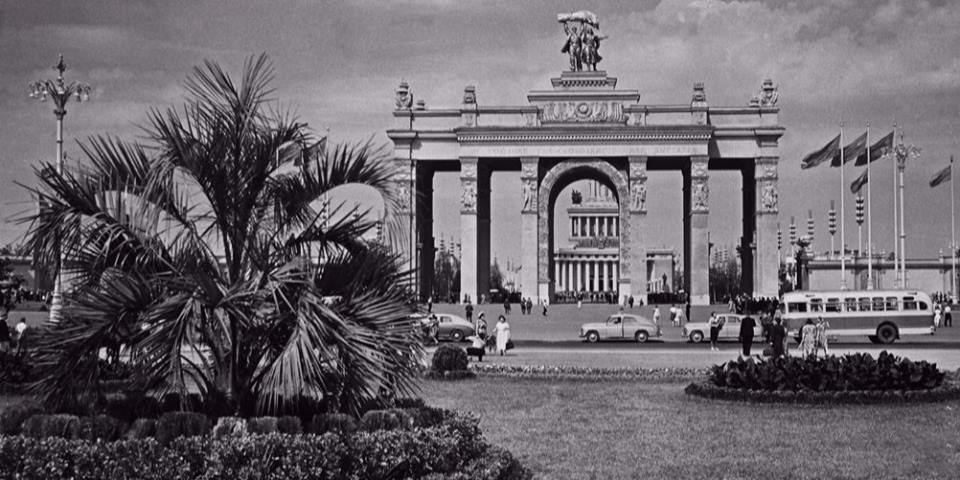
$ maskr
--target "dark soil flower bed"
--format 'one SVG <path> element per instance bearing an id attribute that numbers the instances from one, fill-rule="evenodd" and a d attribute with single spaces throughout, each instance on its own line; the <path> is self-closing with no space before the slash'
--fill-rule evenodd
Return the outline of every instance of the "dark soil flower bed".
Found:
<path id="1" fill-rule="evenodd" d="M 525 366 L 494 364 L 482 364 L 474 363 L 469 366 L 470 370 L 484 376 L 498 376 L 522 378 L 573 379 L 626 379 L 648 381 L 670 381 L 687 380 L 704 376 L 708 372 L 704 369 L 678 368 L 666 368 L 650 369 L 630 367 L 620 368 L 610 368 L 548 365 Z"/>
<path id="2" fill-rule="evenodd" d="M 774 390 L 776 391 L 742 388 L 720 387 L 708 382 L 695 382 L 687 386 L 684 390 L 686 394 L 712 399 L 766 403 L 832 404 L 877 404 L 935 402 L 960 399 L 960 385 L 947 383 L 929 390 L 854 390 L 850 391 Z"/>

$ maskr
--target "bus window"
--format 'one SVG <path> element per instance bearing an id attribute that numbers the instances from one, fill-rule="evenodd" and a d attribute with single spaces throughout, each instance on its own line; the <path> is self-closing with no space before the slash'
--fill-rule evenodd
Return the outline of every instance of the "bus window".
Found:
<path id="1" fill-rule="evenodd" d="M 871 311 L 871 302 L 870 298 L 865 297 L 861 297 L 860 299 L 859 297 L 859 310 L 862 311 Z"/>
<path id="2" fill-rule="evenodd" d="M 926 311 L 924 310 L 928 310 L 928 306 L 926 302 L 921 302 L 923 301 L 919 302 L 919 310 Z"/>
<path id="3" fill-rule="evenodd" d="M 891 311 L 895 311 L 899 310 L 898 303 L 898 298 L 896 297 L 886 297 L 886 310 Z"/>
<path id="4" fill-rule="evenodd" d="M 858 310 L 857 305 L 857 299 L 855 298 L 846 298 L 844 299 L 845 305 L 845 310 L 850 312 L 854 312 Z"/>
<path id="5" fill-rule="evenodd" d="M 788 312 L 807 312 L 807 304 L 802 302 L 793 302 L 788 304 Z"/>
<path id="6" fill-rule="evenodd" d="M 903 302 L 903 306 L 904 310 L 917 310 L 918 305 L 915 297 L 904 297 Z"/>
<path id="7" fill-rule="evenodd" d="M 823 299 L 818 298 L 814 298 L 810 300 L 810 312 L 820 312 L 824 311 L 823 304 Z"/>
<path id="8" fill-rule="evenodd" d="M 841 312 L 841 304 L 839 298 L 828 298 L 826 305 L 826 312 Z"/>
<path id="9" fill-rule="evenodd" d="M 884 301 L 883 297 L 873 297 L 873 310 L 876 311 L 883 311 L 884 309 Z"/>

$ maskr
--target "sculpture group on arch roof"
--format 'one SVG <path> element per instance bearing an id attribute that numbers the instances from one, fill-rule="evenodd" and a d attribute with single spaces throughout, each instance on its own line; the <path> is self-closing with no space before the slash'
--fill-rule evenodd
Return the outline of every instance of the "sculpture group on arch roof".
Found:
<path id="1" fill-rule="evenodd" d="M 579 11 L 574 13 L 558 14 L 558 21 L 563 24 L 564 32 L 568 37 L 560 53 L 566 53 L 569 57 L 571 71 L 597 71 L 597 64 L 603 59 L 599 54 L 600 41 L 606 37 L 599 33 L 599 21 L 596 15 L 588 11 Z"/>

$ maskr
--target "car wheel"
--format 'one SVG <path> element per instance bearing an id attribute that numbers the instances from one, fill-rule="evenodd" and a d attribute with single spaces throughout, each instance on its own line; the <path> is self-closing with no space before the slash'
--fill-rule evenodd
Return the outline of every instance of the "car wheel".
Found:
<path id="1" fill-rule="evenodd" d="M 895 326 L 891 324 L 887 323 L 879 326 L 876 335 L 880 343 L 885 344 L 892 344 L 896 340 L 897 336 L 897 330 Z"/>
<path id="2" fill-rule="evenodd" d="M 599 334 L 595 331 L 591 331 L 589 332 L 588 332 L 586 337 L 588 342 L 592 343 L 596 343 L 599 339 Z"/>
<path id="3" fill-rule="evenodd" d="M 463 333 L 459 330 L 454 330 L 450 332 L 450 337 L 453 342 L 460 342 L 462 341 L 464 337 Z"/>
<path id="4" fill-rule="evenodd" d="M 703 341 L 704 336 L 702 332 L 698 331 L 692 331 L 689 336 L 690 340 L 694 343 L 699 343 Z"/>
<path id="5" fill-rule="evenodd" d="M 648 339 L 648 333 L 645 331 L 641 330 L 636 332 L 635 337 L 635 341 L 639 343 L 643 343 L 647 341 Z"/>

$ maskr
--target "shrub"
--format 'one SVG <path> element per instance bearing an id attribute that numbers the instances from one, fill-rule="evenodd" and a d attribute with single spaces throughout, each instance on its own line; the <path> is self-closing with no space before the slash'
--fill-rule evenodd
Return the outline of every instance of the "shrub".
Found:
<path id="1" fill-rule="evenodd" d="M 303 433 L 303 424 L 299 417 L 293 416 L 283 416 L 278 418 L 277 425 L 277 429 L 280 433 L 294 435 Z"/>
<path id="2" fill-rule="evenodd" d="M 92 440 L 115 441 L 122 437 L 125 432 L 125 424 L 120 420 L 104 414 L 90 416 L 80 417 L 77 432 L 71 437 L 77 439 Z"/>
<path id="3" fill-rule="evenodd" d="M 404 409 L 412 420 L 412 426 L 424 428 L 438 425 L 443 422 L 447 415 L 445 410 L 437 408 L 424 406 L 417 408 L 412 408 Z"/>
<path id="4" fill-rule="evenodd" d="M 460 347 L 448 344 L 442 344 L 435 352 L 432 359 L 432 370 L 437 372 L 458 371 L 466 370 L 468 365 L 468 358 L 465 350 Z"/>
<path id="5" fill-rule="evenodd" d="M 176 438 L 203 435 L 209 432 L 211 428 L 210 421 L 207 416 L 199 413 L 189 412 L 169 412 L 162 415 L 156 423 L 156 438 L 161 444 L 166 445 Z"/>
<path id="6" fill-rule="evenodd" d="M 277 417 L 267 416 L 257 417 L 248 419 L 247 428 L 250 434 L 267 434 L 278 433 L 278 421 Z"/>
<path id="7" fill-rule="evenodd" d="M 134 420 L 124 437 L 129 440 L 150 438 L 156 435 L 156 420 L 147 418 L 142 418 Z"/>
<path id="8" fill-rule="evenodd" d="M 216 438 L 231 437 L 241 437 L 248 435 L 247 421 L 238 417 L 220 417 L 217 422 L 212 431 L 212 435 Z"/>
<path id="9" fill-rule="evenodd" d="M 9 435 L 17 435 L 21 433 L 21 427 L 26 419 L 34 415 L 43 413 L 44 409 L 39 405 L 31 403 L 24 403 L 15 405 L 5 408 L 0 416 L 0 434 Z"/>
<path id="10" fill-rule="evenodd" d="M 18 388 L 22 385 L 35 380 L 34 371 L 31 364 L 25 355 L 18 355 L 7 352 L 0 352 L 0 385 L 10 388 Z"/>
<path id="11" fill-rule="evenodd" d="M 723 387 L 775 391 L 824 391 L 915 390 L 935 388 L 943 383 L 944 373 L 939 371 L 935 365 L 924 361 L 915 362 L 882 351 L 876 359 L 865 353 L 849 354 L 841 357 L 833 356 L 824 358 L 812 357 L 793 357 L 759 360 L 742 358 L 712 367 L 707 379 L 716 386 Z"/>
<path id="12" fill-rule="evenodd" d="M 34 438 L 42 439 L 50 437 L 69 438 L 77 438 L 80 431 L 80 420 L 78 416 L 67 414 L 38 414 L 27 419 L 23 424 L 23 435 Z"/>
<path id="13" fill-rule="evenodd" d="M 388 409 L 384 410 L 373 410 L 364 414 L 359 423 L 360 430 L 366 431 L 389 430 L 407 428 L 411 423 L 410 418 L 406 413 L 398 409 Z"/>
<path id="14" fill-rule="evenodd" d="M 310 433 L 321 435 L 327 433 L 332 433 L 349 434 L 354 432 L 358 429 L 358 425 L 355 419 L 348 414 L 334 413 L 328 414 L 319 414 L 314 416 L 309 429 Z"/>

